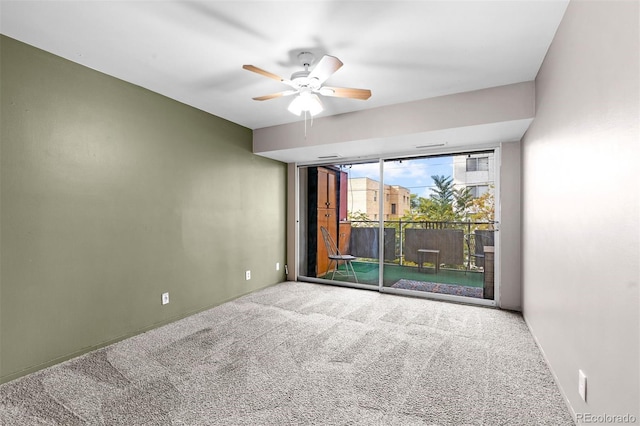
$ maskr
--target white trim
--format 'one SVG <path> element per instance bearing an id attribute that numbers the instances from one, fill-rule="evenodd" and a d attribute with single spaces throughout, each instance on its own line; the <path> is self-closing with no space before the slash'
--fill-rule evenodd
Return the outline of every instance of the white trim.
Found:
<path id="1" fill-rule="evenodd" d="M 299 276 L 299 261 L 300 233 L 299 225 L 300 221 L 300 199 L 299 186 L 300 188 L 299 179 L 300 169 L 296 163 L 293 163 L 294 172 L 294 207 L 295 211 L 294 216 L 294 262 L 293 277 L 294 281 L 297 281 Z"/>
<path id="2" fill-rule="evenodd" d="M 384 206 L 385 202 L 384 183 L 384 160 L 379 158 L 379 195 L 378 200 L 379 204 L 378 209 L 379 222 L 378 227 L 379 255 L 378 262 L 379 260 L 378 289 L 380 292 L 384 286 L 383 282 L 384 274 L 384 249 L 385 245 L 384 238 Z"/>
<path id="3" fill-rule="evenodd" d="M 501 173 L 502 155 L 501 146 L 494 148 L 494 219 L 495 223 L 494 228 L 494 299 L 496 306 L 500 307 L 501 265 L 501 237 L 500 224 L 502 216 L 501 211 L 501 199 L 500 195 L 501 183 L 502 178 Z"/>
<path id="4" fill-rule="evenodd" d="M 338 281 L 320 278 L 312 277 L 302 276 L 300 281 L 303 282 L 317 283 L 318 284 L 332 285 L 340 287 L 352 288 L 361 289 L 379 292 L 379 288 L 373 284 L 368 284 L 356 283 L 345 281 Z"/>
<path id="5" fill-rule="evenodd" d="M 428 299 L 451 302 L 482 306 L 496 307 L 496 304 L 494 300 L 489 300 L 485 299 L 439 293 L 427 292 L 412 290 L 400 289 L 388 287 L 383 287 L 381 291 L 382 293 L 395 294 L 406 296 L 417 297 Z"/>

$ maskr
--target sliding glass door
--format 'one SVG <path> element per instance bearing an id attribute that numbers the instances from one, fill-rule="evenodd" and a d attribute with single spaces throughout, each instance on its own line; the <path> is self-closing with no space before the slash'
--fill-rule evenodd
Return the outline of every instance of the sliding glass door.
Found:
<path id="1" fill-rule="evenodd" d="M 494 288 L 495 192 L 494 151 L 416 158 L 387 160 L 383 162 L 384 189 L 384 219 L 385 235 L 392 235 L 396 255 L 387 257 L 383 277 L 383 286 L 390 289 L 413 292 L 429 293 L 443 297 L 454 296 L 487 300 L 494 300 Z"/>
<path id="2" fill-rule="evenodd" d="M 341 164 L 303 167 L 299 167 L 299 253 L 299 274 L 302 279 L 313 281 L 327 282 L 359 287 L 375 287 L 379 286 L 380 266 L 378 259 L 379 244 L 378 231 L 379 216 L 376 208 L 379 182 L 379 162 L 347 165 Z M 356 180 L 352 178 L 355 172 Z"/>
<path id="3" fill-rule="evenodd" d="M 493 303 L 495 294 L 496 190 L 495 151 L 487 151 L 423 157 L 386 159 L 367 163 L 299 167 L 299 275 L 301 279 L 367 288 L 377 287 L 386 292 L 449 299 L 460 298 Z"/>

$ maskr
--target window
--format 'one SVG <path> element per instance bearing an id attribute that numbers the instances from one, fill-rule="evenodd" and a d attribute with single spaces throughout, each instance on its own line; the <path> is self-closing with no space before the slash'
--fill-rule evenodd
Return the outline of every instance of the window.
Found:
<path id="1" fill-rule="evenodd" d="M 489 167 L 488 161 L 488 157 L 478 157 L 474 158 L 466 158 L 466 172 L 479 171 L 488 171 Z"/>
<path id="2" fill-rule="evenodd" d="M 374 191 L 373 201 L 375 201 L 373 202 L 377 201 L 377 191 Z"/>
<path id="3" fill-rule="evenodd" d="M 391 214 L 393 215 L 397 214 L 396 211 L 396 205 L 397 204 L 393 203 L 391 205 Z"/>
<path id="4" fill-rule="evenodd" d="M 478 185 L 474 186 L 469 186 L 468 189 L 469 187 L 471 193 L 474 198 L 477 198 L 486 193 L 489 189 L 488 185 Z"/>

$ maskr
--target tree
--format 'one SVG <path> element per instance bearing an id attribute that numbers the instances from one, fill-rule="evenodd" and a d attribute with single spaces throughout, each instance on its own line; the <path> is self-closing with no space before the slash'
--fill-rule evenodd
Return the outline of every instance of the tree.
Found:
<path id="1" fill-rule="evenodd" d="M 473 200 L 469 209 L 470 215 L 470 219 L 475 222 L 491 222 L 495 220 L 495 208 L 494 187 L 492 184 L 488 191 Z"/>
<path id="2" fill-rule="evenodd" d="M 410 193 L 410 207 L 411 213 L 418 212 L 419 206 L 420 204 L 418 195 L 414 193 Z"/>
<path id="3" fill-rule="evenodd" d="M 470 188 L 468 187 L 463 187 L 454 189 L 454 209 L 456 216 L 457 220 L 465 221 L 469 219 L 470 210 L 473 204 L 474 198 Z"/>
<path id="4" fill-rule="evenodd" d="M 367 214 L 363 212 L 359 211 L 355 212 L 348 211 L 348 220 L 352 222 L 352 226 L 355 227 L 364 227 L 368 226 L 366 222 L 369 222 L 370 220 Z"/>
<path id="5" fill-rule="evenodd" d="M 440 205 L 444 205 L 451 204 L 453 200 L 454 196 L 453 177 L 446 177 L 443 175 L 432 175 L 431 177 L 434 182 L 435 188 L 431 188 L 432 194 L 430 194 L 430 198 L 435 202 Z"/>
<path id="6" fill-rule="evenodd" d="M 423 197 L 413 196 L 416 194 L 412 194 L 412 202 L 415 200 L 415 204 L 410 211 L 404 214 L 401 219 L 404 222 L 422 222 L 430 220 L 428 216 L 428 213 L 431 208 L 432 201 Z"/>
<path id="7" fill-rule="evenodd" d="M 429 199 L 432 203 L 428 203 L 426 213 L 429 220 L 434 221 L 450 221 L 455 220 L 455 215 L 453 207 L 454 199 L 454 195 L 453 178 L 440 175 L 432 175 L 431 178 L 433 179 L 435 187 L 431 188 L 432 193 L 430 194 Z"/>

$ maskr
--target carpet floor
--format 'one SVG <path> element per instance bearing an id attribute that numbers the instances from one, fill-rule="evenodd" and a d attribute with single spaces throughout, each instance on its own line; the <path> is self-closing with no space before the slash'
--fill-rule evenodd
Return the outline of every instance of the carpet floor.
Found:
<path id="1" fill-rule="evenodd" d="M 430 425 L 573 425 L 572 418 L 521 316 L 511 312 L 316 284 L 287 282 L 256 292 L 217 307 L 13 381 L 0 386 L 0 425 Z"/>

